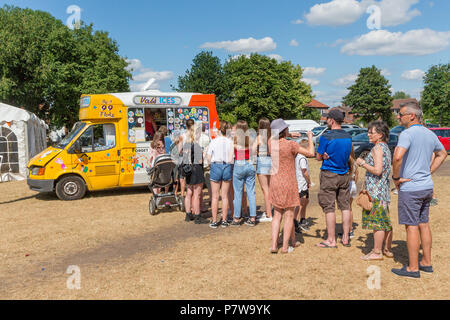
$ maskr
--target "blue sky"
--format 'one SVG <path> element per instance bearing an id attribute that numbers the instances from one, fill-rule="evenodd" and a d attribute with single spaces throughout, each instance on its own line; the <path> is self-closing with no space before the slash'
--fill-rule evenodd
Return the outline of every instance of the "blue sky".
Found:
<path id="1" fill-rule="evenodd" d="M 66 23 L 71 14 L 67 14 L 67 8 L 73 4 L 81 8 L 81 19 L 87 23 L 93 23 L 96 30 L 108 31 L 111 37 L 119 44 L 120 54 L 130 60 L 135 68 L 131 89 L 138 90 L 151 76 L 157 80 L 152 87 L 171 92 L 169 84 L 176 85 L 178 76 L 182 75 L 190 67 L 193 57 L 202 50 L 210 50 L 224 62 L 230 56 L 256 52 L 299 65 L 305 69 L 304 79 L 311 85 L 317 100 L 332 106 L 338 105 L 362 67 L 374 65 L 381 69 L 395 91 L 403 91 L 418 99 L 423 86 L 422 77 L 431 65 L 450 62 L 450 29 L 448 15 L 450 11 L 450 0 L 299 0 L 295 1 L 241 0 L 218 1 L 214 0 L 133 1 L 73 0 L 21 0 L 17 1 L 0 1 L 1 5 L 7 4 L 46 11 Z"/>

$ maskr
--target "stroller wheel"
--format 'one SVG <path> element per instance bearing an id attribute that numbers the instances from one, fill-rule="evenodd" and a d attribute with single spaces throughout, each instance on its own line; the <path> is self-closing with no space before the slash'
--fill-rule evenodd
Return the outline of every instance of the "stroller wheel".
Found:
<path id="1" fill-rule="evenodd" d="M 149 203 L 149 211 L 150 215 L 155 215 L 156 213 L 156 202 L 154 198 L 155 197 L 151 197 Z"/>
<path id="2" fill-rule="evenodd" d="M 185 212 L 185 205 L 184 198 L 182 197 L 178 197 L 179 210 L 182 212 Z"/>

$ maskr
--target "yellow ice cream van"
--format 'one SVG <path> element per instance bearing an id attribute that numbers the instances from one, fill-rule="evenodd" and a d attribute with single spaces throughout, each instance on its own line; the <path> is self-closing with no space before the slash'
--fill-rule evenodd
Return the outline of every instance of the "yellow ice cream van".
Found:
<path id="1" fill-rule="evenodd" d="M 145 185 L 150 181 L 146 169 L 151 166 L 150 159 L 150 146 L 153 134 L 162 125 L 168 126 L 169 134 L 178 134 L 184 130 L 186 121 L 190 119 L 202 123 L 207 133 L 214 137 L 218 131 L 219 121 L 215 103 L 215 96 L 195 93 L 168 93 L 152 90 L 151 91 L 92 95 L 82 95 L 80 103 L 80 121 L 75 124 L 71 132 L 58 144 L 45 150 L 29 161 L 27 182 L 31 190 L 42 192 L 55 192 L 60 200 L 74 200 L 82 198 L 87 190 L 92 191 L 112 188 Z"/>

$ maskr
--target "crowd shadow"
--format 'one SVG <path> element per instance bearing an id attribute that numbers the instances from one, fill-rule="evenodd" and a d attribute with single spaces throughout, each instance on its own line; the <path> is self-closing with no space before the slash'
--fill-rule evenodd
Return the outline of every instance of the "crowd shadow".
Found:
<path id="1" fill-rule="evenodd" d="M 403 265 L 408 264 L 408 252 L 407 245 L 406 241 L 402 240 L 394 240 L 392 243 L 392 252 L 394 256 L 393 259 L 396 263 L 399 263 Z M 357 241 L 361 244 L 356 246 L 359 249 L 361 249 L 362 254 L 365 255 L 369 254 L 373 249 L 374 245 L 374 240 L 373 233 L 367 233 L 366 236 L 358 236 Z M 419 255 L 419 259 L 422 257 Z"/>

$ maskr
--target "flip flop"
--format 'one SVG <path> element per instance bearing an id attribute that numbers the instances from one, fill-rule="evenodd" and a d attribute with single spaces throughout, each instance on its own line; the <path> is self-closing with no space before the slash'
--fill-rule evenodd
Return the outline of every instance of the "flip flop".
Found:
<path id="1" fill-rule="evenodd" d="M 273 254 L 277 254 L 278 253 L 278 249 L 276 250 L 270 249 L 270 253 Z"/>
<path id="2" fill-rule="evenodd" d="M 324 242 L 322 242 L 316 246 L 320 247 L 318 248 L 337 248 L 337 246 L 331 246 L 328 244 Z"/>
<path id="3" fill-rule="evenodd" d="M 342 243 L 344 242 L 342 240 L 341 243 L 344 247 L 351 247 L 351 245 L 350 241 L 346 244 Z"/>

